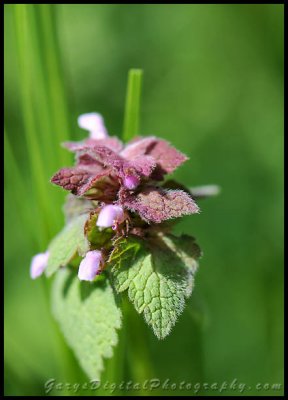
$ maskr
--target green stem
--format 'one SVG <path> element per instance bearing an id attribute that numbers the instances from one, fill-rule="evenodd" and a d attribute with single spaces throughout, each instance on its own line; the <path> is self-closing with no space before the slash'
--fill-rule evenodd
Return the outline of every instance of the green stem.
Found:
<path id="1" fill-rule="evenodd" d="M 127 348 L 126 337 L 126 325 L 124 320 L 121 328 L 118 332 L 118 344 L 114 349 L 112 358 L 105 360 L 105 368 L 102 374 L 101 378 L 102 386 L 98 389 L 97 394 L 99 396 L 106 396 L 112 394 L 107 391 L 104 387 L 105 382 L 114 383 L 117 385 L 113 392 L 113 396 L 120 396 L 124 395 L 124 391 L 119 389 L 119 385 L 126 380 L 126 352 Z"/>
<path id="2" fill-rule="evenodd" d="M 123 315 L 123 322 L 121 331 L 118 333 L 119 337 L 119 341 L 117 346 L 114 350 L 113 358 L 107 361 L 105 370 L 102 376 L 102 383 L 107 381 L 119 385 L 122 381 L 126 382 L 132 379 L 135 383 L 137 382 L 142 383 L 153 376 L 149 353 L 149 345 L 147 339 L 147 332 L 139 315 L 135 311 L 127 299 L 123 299 L 122 305 Z M 129 72 L 127 88 L 125 112 L 124 117 L 124 121 L 123 140 L 128 141 L 138 134 L 139 125 L 140 103 L 142 74 L 142 70 L 131 69 Z M 101 387 L 97 395 L 109 395 L 105 389 Z M 113 395 L 122 395 L 126 392 L 122 390 L 116 390 Z M 128 394 L 132 394 L 132 389 Z M 139 395 L 139 390 L 135 394 Z"/>
<path id="3" fill-rule="evenodd" d="M 130 378 L 135 382 L 143 383 L 145 380 L 153 377 L 153 369 L 151 359 L 149 352 L 149 341 L 147 328 L 141 316 L 137 314 L 129 301 L 126 298 L 123 302 L 123 312 L 124 318 L 123 325 L 125 325 L 125 331 L 122 338 L 122 353 L 124 346 L 125 354 L 124 362 L 127 361 Z M 143 71 L 140 69 L 130 69 L 128 79 L 124 119 L 123 140 L 127 142 L 135 136 L 139 134 L 140 104 Z M 146 392 L 138 392 L 134 394 L 147 394 Z M 117 368 L 122 368 L 119 364 Z"/>
<path id="4" fill-rule="evenodd" d="M 145 380 L 152 379 L 154 376 L 153 367 L 149 350 L 150 346 L 149 345 L 148 327 L 145 323 L 142 316 L 137 314 L 134 308 L 128 299 L 125 299 L 124 308 L 124 324 L 126 321 L 126 327 L 127 333 L 126 337 L 127 347 L 127 359 L 132 381 L 142 384 Z M 137 393 L 139 394 L 148 395 L 144 390 Z"/>
<path id="5" fill-rule="evenodd" d="M 140 69 L 131 69 L 129 72 L 128 79 L 126 97 L 126 101 L 124 118 L 123 139 L 125 141 L 129 141 L 135 136 L 139 134 L 140 99 L 141 95 L 142 79 L 143 71 Z"/>

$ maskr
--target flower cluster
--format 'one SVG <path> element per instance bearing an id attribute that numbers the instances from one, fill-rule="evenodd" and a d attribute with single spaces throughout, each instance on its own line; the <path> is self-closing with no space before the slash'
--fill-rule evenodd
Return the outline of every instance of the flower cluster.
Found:
<path id="1" fill-rule="evenodd" d="M 137 137 L 125 145 L 116 137 L 109 137 L 102 116 L 96 113 L 82 114 L 78 119 L 79 126 L 89 131 L 89 137 L 81 142 L 67 142 L 63 145 L 69 150 L 75 153 L 75 166 L 60 169 L 52 178 L 51 182 L 63 188 L 78 197 L 96 202 L 98 211 L 96 225 L 100 230 L 112 228 L 116 235 L 126 233 L 140 234 L 156 227 L 161 230 L 167 220 L 189 214 L 197 213 L 199 209 L 189 192 L 183 186 L 165 181 L 166 175 L 171 173 L 188 158 L 164 140 L 153 136 L 143 137 Z M 81 262 L 79 268 L 78 277 L 82 280 L 92 280 L 102 271 L 105 258 L 101 250 L 97 249 L 88 252 Z M 40 255 L 35 256 L 31 265 L 31 277 L 35 278 L 43 272 L 49 256 L 47 252 Z"/>

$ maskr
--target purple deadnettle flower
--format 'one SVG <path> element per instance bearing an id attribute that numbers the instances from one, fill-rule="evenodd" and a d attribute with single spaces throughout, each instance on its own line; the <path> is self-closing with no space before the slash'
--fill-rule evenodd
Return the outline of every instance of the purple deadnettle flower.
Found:
<path id="1" fill-rule="evenodd" d="M 100 251 L 96 250 L 87 252 L 85 257 L 81 262 L 79 268 L 78 274 L 78 278 L 81 280 L 88 281 L 93 281 L 96 276 L 97 275 L 101 272 L 101 268 L 103 261 L 103 256 L 101 252 L 102 251 Z"/>
<path id="2" fill-rule="evenodd" d="M 78 142 L 65 142 L 63 146 L 75 154 L 75 165 L 62 168 L 51 177 L 51 182 L 70 192 L 64 209 L 67 225 L 57 237 L 55 247 L 50 247 L 51 258 L 46 272 L 52 273 L 57 267 L 75 267 L 81 255 L 81 260 L 78 270 L 79 281 L 89 281 L 96 285 L 100 282 L 95 278 L 105 270 L 111 269 L 111 274 L 117 273 L 116 269 L 124 263 L 136 268 L 138 283 L 129 288 L 129 295 L 137 289 L 142 290 L 144 297 L 156 288 L 152 281 L 149 288 L 145 288 L 147 281 L 146 272 L 139 269 L 139 262 L 148 254 L 154 266 L 162 271 L 167 266 L 166 281 L 167 290 L 159 295 L 160 313 L 158 319 L 151 321 L 150 314 L 144 312 L 146 321 L 151 325 L 158 338 L 163 338 L 168 334 L 184 304 L 184 299 L 192 294 L 193 278 L 201 252 L 193 237 L 187 235 L 175 236 L 171 234 L 174 224 L 171 220 L 200 212 L 195 200 L 191 190 L 173 179 L 167 179 L 167 175 L 171 174 L 189 158 L 165 140 L 155 136 L 135 137 L 127 143 L 123 143 L 118 137 L 108 135 L 101 115 L 97 113 L 82 114 L 78 119 L 79 126 L 89 131 L 89 137 Z M 35 261 L 32 277 L 40 275 L 47 264 L 40 259 Z M 177 296 L 166 306 L 161 303 L 163 296 L 167 299 L 177 290 Z M 57 255 L 62 249 L 66 250 L 63 256 L 64 260 Z M 179 269 L 184 271 L 185 263 L 188 273 L 184 276 Z M 168 260 L 176 264 L 171 271 Z M 167 311 L 173 317 L 166 321 Z M 135 271 L 129 270 L 129 277 L 131 272 L 135 278 Z M 139 308 L 139 304 L 134 301 L 134 306 Z M 53 266 L 52 258 L 56 258 Z M 181 283 L 177 278 L 181 275 Z M 143 279 L 145 284 L 141 286 Z"/>
<path id="3" fill-rule="evenodd" d="M 36 255 L 32 258 L 30 269 L 30 275 L 32 279 L 35 279 L 39 277 L 44 271 L 47 265 L 49 256 L 49 252 L 47 251 L 44 253 L 40 253 Z"/>
<path id="4" fill-rule="evenodd" d="M 110 204 L 103 207 L 100 212 L 97 220 L 96 225 L 99 227 L 105 228 L 112 227 L 117 223 L 121 223 L 125 220 L 124 212 L 123 208 L 121 206 L 115 205 Z"/>
<path id="5" fill-rule="evenodd" d="M 142 137 L 137 137 L 126 144 L 122 143 L 118 138 L 108 136 L 102 117 L 99 113 L 82 114 L 78 120 L 79 126 L 90 131 L 90 138 L 77 142 L 67 142 L 63 145 L 76 154 L 76 162 L 74 166 L 60 169 L 52 178 L 51 182 L 69 191 L 74 195 L 92 200 L 104 202 L 107 206 L 102 209 L 98 217 L 97 226 L 105 228 L 109 227 L 116 228 L 124 219 L 124 209 L 127 216 L 133 213 L 149 224 L 158 224 L 168 220 L 199 212 L 199 208 L 188 190 L 183 190 L 183 186 L 176 184 L 170 188 L 165 182 L 165 177 L 189 159 L 165 140 L 154 136 Z M 111 205 L 114 201 L 118 205 Z"/>
<path id="6" fill-rule="evenodd" d="M 98 113 L 92 112 L 94 113 L 89 113 L 80 115 L 78 118 L 78 126 L 89 131 L 90 133 L 90 138 L 93 139 L 104 139 L 109 136 L 105 127 L 103 117 Z"/>

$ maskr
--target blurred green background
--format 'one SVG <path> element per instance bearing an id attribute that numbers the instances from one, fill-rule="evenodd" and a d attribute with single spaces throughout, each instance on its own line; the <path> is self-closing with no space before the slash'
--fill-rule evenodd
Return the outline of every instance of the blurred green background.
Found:
<path id="1" fill-rule="evenodd" d="M 149 336 L 143 352 L 148 353 L 153 370 L 147 376 L 178 383 L 227 383 L 228 389 L 221 393 L 212 387 L 199 391 L 203 395 L 241 395 L 240 390 L 228 387 L 233 382 L 247 384 L 246 395 L 283 395 L 283 389 L 273 390 L 272 385 L 283 381 L 283 5 L 77 5 L 5 5 L 5 395 L 44 395 L 44 382 L 51 378 L 66 382 L 86 382 L 86 378 L 65 346 L 60 333 L 49 312 L 46 279 L 30 281 L 29 266 L 32 255 L 45 249 L 49 240 L 63 225 L 61 207 L 65 193 L 49 184 L 49 177 L 59 168 L 73 162 L 59 144 L 67 138 L 78 140 L 86 136 L 77 126 L 77 115 L 95 110 L 103 114 L 110 134 L 120 135 L 122 130 L 127 74 L 130 67 L 144 68 L 144 75 L 141 114 L 141 135 L 159 135 L 170 141 L 191 158 L 174 176 L 188 186 L 216 183 L 222 187 L 221 195 L 200 202 L 201 214 L 185 218 L 177 227 L 177 231 L 189 233 L 196 237 L 204 252 L 197 277 L 194 295 L 170 336 L 165 341 L 158 342 L 141 320 L 141 329 Z M 155 394 L 176 395 L 194 395 L 193 391 L 169 388 L 156 389 Z M 133 377 L 133 359 L 141 366 L 141 355 L 133 353 L 132 339 L 130 369 L 125 372 L 127 379 Z M 49 395 L 66 394 L 54 388 Z M 109 364 L 107 371 L 123 367 Z"/>

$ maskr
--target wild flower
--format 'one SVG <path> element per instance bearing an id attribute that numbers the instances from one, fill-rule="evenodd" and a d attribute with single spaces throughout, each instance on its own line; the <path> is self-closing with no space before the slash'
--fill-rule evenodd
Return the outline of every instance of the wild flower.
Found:
<path id="1" fill-rule="evenodd" d="M 40 253 L 36 255 L 32 258 L 30 269 L 30 275 L 32 279 L 35 279 L 42 275 L 47 265 L 48 260 L 49 256 L 49 252 L 47 251 L 44 253 Z"/>
<path id="2" fill-rule="evenodd" d="M 167 178 L 189 158 L 165 140 L 155 136 L 137 137 L 125 144 L 116 136 L 109 136 L 102 116 L 97 113 L 90 113 L 79 116 L 78 121 L 79 126 L 89 131 L 88 138 L 78 142 L 64 142 L 64 147 L 75 154 L 75 166 L 62 168 L 51 178 L 51 182 L 69 192 L 64 209 L 66 224 L 64 228 L 50 243 L 47 251 L 34 257 L 31 264 L 31 276 L 34 280 L 44 272 L 49 277 L 59 269 L 68 274 L 77 268 L 79 281 L 89 281 L 96 291 L 93 298 L 97 302 L 104 292 L 98 292 L 105 289 L 99 284 L 98 277 L 106 282 L 110 303 L 114 301 L 111 297 L 114 289 L 118 294 L 127 289 L 130 299 L 139 313 L 143 312 L 144 317 L 158 338 L 167 336 L 184 307 L 185 299 L 191 295 L 194 285 L 194 277 L 201 252 L 193 237 L 186 235 L 176 236 L 171 233 L 175 223 L 181 216 L 199 213 L 199 208 L 191 191 L 182 184 Z M 65 334 L 71 338 L 72 346 L 78 346 L 78 342 L 68 329 Z M 55 286 L 63 278 L 59 273 L 55 280 Z M 119 310 L 113 306 L 119 318 Z M 74 312 L 71 308 L 71 319 Z"/>
<path id="3" fill-rule="evenodd" d="M 89 131 L 89 138 L 79 142 L 64 142 L 64 147 L 75 153 L 75 166 L 62 168 L 52 177 L 51 182 L 63 188 L 71 193 L 73 197 L 90 203 L 90 211 L 98 216 L 94 224 L 102 230 L 111 227 L 117 237 L 130 234 L 148 238 L 155 230 L 159 233 L 169 231 L 169 224 L 164 223 L 168 220 L 199 212 L 199 208 L 188 190 L 174 181 L 166 181 L 166 176 L 174 172 L 176 168 L 188 160 L 188 157 L 176 149 L 165 140 L 155 136 L 137 137 L 125 145 L 117 137 L 109 136 L 105 127 L 103 117 L 97 113 L 82 114 L 78 119 L 79 126 Z M 88 271 L 89 278 L 96 277 L 99 271 L 91 267 L 92 253 L 88 252 L 86 258 L 81 262 L 78 276 L 81 280 L 85 275 L 84 271 Z M 45 269 L 41 263 L 37 269 L 33 260 L 33 278 L 37 277 Z M 116 237 L 111 235 L 110 242 L 110 251 Z M 40 258 L 47 262 L 48 252 L 45 257 Z M 101 262 L 105 262 L 102 255 Z"/>
<path id="4" fill-rule="evenodd" d="M 61 169 L 52 177 L 51 181 L 69 191 L 74 195 L 101 202 L 102 207 L 108 204 L 113 204 L 121 207 L 130 213 L 134 213 L 147 223 L 160 223 L 168 219 L 190 214 L 198 213 L 199 209 L 189 192 L 182 189 L 172 189 L 167 185 L 163 184 L 164 179 L 178 167 L 185 162 L 188 158 L 164 140 L 154 136 L 146 137 L 138 137 L 125 145 L 116 137 L 100 136 L 96 138 L 89 138 L 80 142 L 68 142 L 63 145 L 76 154 L 75 166 Z M 85 126 L 96 130 L 98 118 L 98 114 L 91 114 L 96 118 L 93 125 L 90 113 L 89 122 Z M 105 130 L 101 126 L 101 131 Z"/>
<path id="5" fill-rule="evenodd" d="M 79 266 L 78 277 L 81 280 L 89 281 L 93 281 L 96 276 L 101 272 L 101 266 L 103 262 L 103 257 L 101 251 L 95 250 L 93 251 L 88 251 Z"/>

